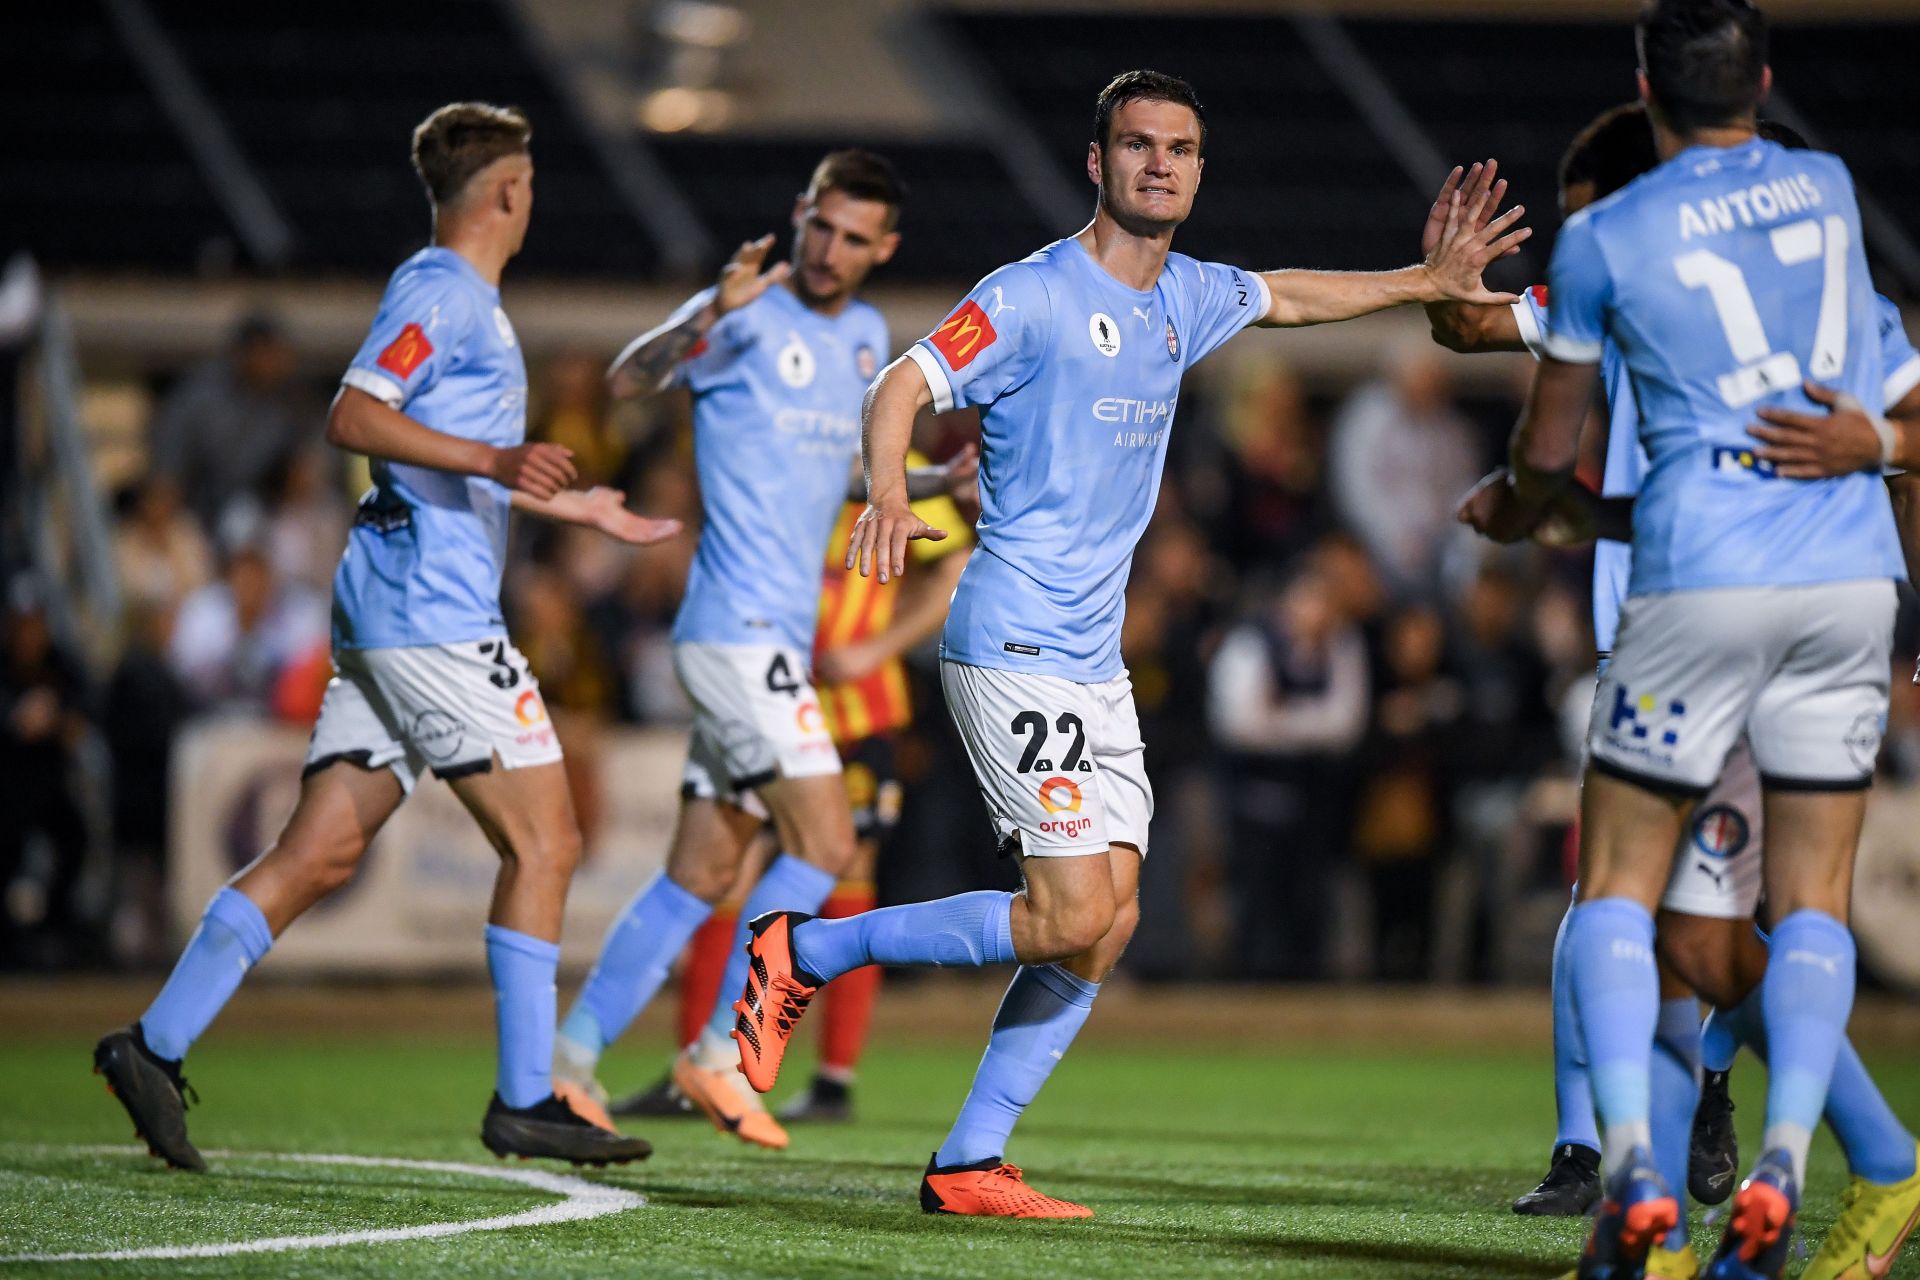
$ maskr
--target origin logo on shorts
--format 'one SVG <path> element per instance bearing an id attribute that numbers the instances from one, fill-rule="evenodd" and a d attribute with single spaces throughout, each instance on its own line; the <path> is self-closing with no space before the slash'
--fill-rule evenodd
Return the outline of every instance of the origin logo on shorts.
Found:
<path id="1" fill-rule="evenodd" d="M 527 689 L 520 693 L 514 703 L 514 717 L 523 730 L 515 736 L 515 743 L 521 746 L 544 745 L 552 741 L 554 734 L 543 700 L 536 689 Z"/>
<path id="2" fill-rule="evenodd" d="M 1079 816 L 1084 799 L 1078 782 L 1061 775 L 1052 775 L 1039 784 L 1037 793 L 1040 804 L 1049 816 L 1040 823 L 1040 832 L 1063 836 L 1070 839 L 1078 837 L 1092 826 L 1091 818 Z"/>

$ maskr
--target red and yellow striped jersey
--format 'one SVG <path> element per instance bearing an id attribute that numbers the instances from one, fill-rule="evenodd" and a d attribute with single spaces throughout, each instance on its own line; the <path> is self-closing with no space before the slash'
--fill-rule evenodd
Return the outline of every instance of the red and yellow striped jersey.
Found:
<path id="1" fill-rule="evenodd" d="M 853 524 L 865 504 L 851 501 L 843 510 L 827 548 L 814 650 L 815 662 L 822 652 L 877 634 L 892 622 L 899 582 L 884 584 L 843 567 Z M 912 716 L 904 663 L 897 657 L 861 680 L 838 684 L 819 683 L 817 690 L 832 738 L 840 746 L 908 725 Z M 916 540 L 908 545 L 915 564 L 927 564 L 972 545 L 973 531 L 950 498 L 944 495 L 915 502 L 912 509 L 925 522 L 950 533 L 943 541 Z M 908 466 L 929 466 L 925 457 L 910 452 Z"/>

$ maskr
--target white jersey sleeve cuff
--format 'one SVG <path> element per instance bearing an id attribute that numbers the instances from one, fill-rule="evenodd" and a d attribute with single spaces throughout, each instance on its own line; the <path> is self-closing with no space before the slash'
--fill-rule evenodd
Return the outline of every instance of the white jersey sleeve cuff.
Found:
<path id="1" fill-rule="evenodd" d="M 1248 274 L 1258 289 L 1261 301 L 1257 311 L 1247 323 L 1251 325 L 1260 323 L 1268 317 L 1273 307 L 1270 287 L 1259 272 L 1249 272 Z"/>
<path id="2" fill-rule="evenodd" d="M 936 356 L 922 344 L 917 342 L 907 348 L 907 356 L 919 367 L 925 378 L 933 398 L 932 406 L 935 412 L 948 412 L 956 407 L 955 396 L 949 379 Z"/>
<path id="3" fill-rule="evenodd" d="M 1539 354 L 1567 363 L 1592 365 L 1602 362 L 1603 344 L 1599 341 L 1584 342 L 1550 330 L 1542 338 Z"/>
<path id="4" fill-rule="evenodd" d="M 342 377 L 342 384 L 356 389 L 370 395 L 397 410 L 401 408 L 406 399 L 404 387 L 385 376 L 360 367 L 350 367 Z"/>
<path id="5" fill-rule="evenodd" d="M 1544 335 L 1528 302 L 1524 299 L 1510 305 L 1521 340 L 1531 355 L 1538 361 L 1544 353 Z"/>
<path id="6" fill-rule="evenodd" d="M 1920 384 L 1920 353 L 1917 353 L 1897 369 L 1887 374 L 1883 386 L 1885 409 L 1890 410 L 1916 386 Z"/>

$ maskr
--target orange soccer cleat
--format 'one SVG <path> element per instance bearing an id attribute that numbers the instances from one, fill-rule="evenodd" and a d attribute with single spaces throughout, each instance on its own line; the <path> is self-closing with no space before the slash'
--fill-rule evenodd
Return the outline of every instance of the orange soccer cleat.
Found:
<path id="1" fill-rule="evenodd" d="M 923 1212 L 971 1216 L 989 1216 L 1028 1219 L 1089 1219 L 1095 1215 L 1090 1208 L 1043 1194 L 1026 1183 L 1021 1169 L 998 1158 L 942 1169 L 936 1165 L 937 1151 L 923 1176 L 919 1194 Z"/>
<path id="2" fill-rule="evenodd" d="M 774 1089 L 783 1059 L 799 1020 L 820 984 L 810 983 L 795 961 L 791 941 L 792 928 L 812 918 L 800 912 L 775 911 L 750 921 L 749 974 L 744 996 L 732 1006 L 738 1015 L 732 1036 L 738 1043 L 742 1072 L 756 1092 L 765 1093 Z"/>
<path id="3" fill-rule="evenodd" d="M 692 1051 L 684 1051 L 673 1061 L 672 1080 L 683 1096 L 693 1102 L 721 1132 L 728 1133 L 747 1143 L 777 1150 L 787 1148 L 789 1135 L 754 1094 L 737 1089 L 739 1071 L 730 1065 L 724 1070 L 709 1069 Z"/>

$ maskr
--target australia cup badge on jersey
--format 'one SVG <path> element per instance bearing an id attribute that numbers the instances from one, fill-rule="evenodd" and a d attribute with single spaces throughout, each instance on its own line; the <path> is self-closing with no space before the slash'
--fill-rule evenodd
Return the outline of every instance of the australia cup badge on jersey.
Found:
<path id="1" fill-rule="evenodd" d="M 1089 334 L 1095 348 L 1105 357 L 1112 358 L 1117 355 L 1121 344 L 1118 326 L 1112 318 L 1104 313 L 1096 312 L 1089 317 Z"/>
<path id="2" fill-rule="evenodd" d="M 513 347 L 517 345 L 515 334 L 511 324 L 503 308 L 497 305 L 493 309 L 493 322 L 502 341 L 509 347 Z"/>
<path id="3" fill-rule="evenodd" d="M 1167 349 L 1171 360 L 1177 363 L 1180 359 L 1180 345 L 1178 335 L 1172 321 L 1168 318 L 1165 334 Z"/>
<path id="4" fill-rule="evenodd" d="M 877 354 L 871 346 L 863 343 L 857 349 L 855 355 L 856 371 L 859 377 L 870 381 L 877 373 Z"/>
<path id="5" fill-rule="evenodd" d="M 813 353 L 798 333 L 790 331 L 787 342 L 778 353 L 777 366 L 780 376 L 785 384 L 792 388 L 799 389 L 809 386 L 814 380 L 816 369 Z"/>

